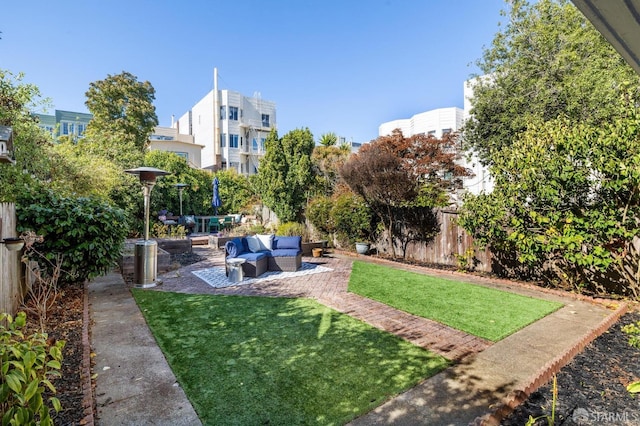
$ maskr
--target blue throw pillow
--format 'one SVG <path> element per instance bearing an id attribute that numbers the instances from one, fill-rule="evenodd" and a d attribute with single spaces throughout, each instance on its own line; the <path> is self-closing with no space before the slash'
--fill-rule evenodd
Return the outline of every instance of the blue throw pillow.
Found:
<path id="1" fill-rule="evenodd" d="M 301 245 L 301 236 L 275 236 L 274 243 L 275 249 L 300 249 Z"/>
<path id="2" fill-rule="evenodd" d="M 237 255 L 241 253 L 238 246 L 235 241 L 236 240 L 234 240 L 226 242 L 225 247 L 226 253 L 227 251 L 228 256 L 233 258 L 239 256 Z"/>

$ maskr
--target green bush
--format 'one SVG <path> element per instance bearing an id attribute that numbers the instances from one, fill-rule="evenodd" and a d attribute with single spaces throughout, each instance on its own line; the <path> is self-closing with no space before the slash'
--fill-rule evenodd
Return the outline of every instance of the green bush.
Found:
<path id="1" fill-rule="evenodd" d="M 371 234 L 371 212 L 362 199 L 354 194 L 350 193 L 344 193 L 336 196 L 331 213 L 332 220 L 335 225 L 335 230 L 340 240 L 346 238 L 351 243 L 368 241 Z"/>
<path id="2" fill-rule="evenodd" d="M 372 218 L 371 211 L 360 197 L 350 192 L 344 192 L 336 195 L 330 198 L 323 196 L 314 198 L 309 204 L 306 212 L 307 218 L 316 229 L 323 234 L 329 236 L 333 235 L 340 246 L 349 246 L 358 241 L 368 241 L 373 233 L 372 226 Z"/>
<path id="3" fill-rule="evenodd" d="M 50 381 L 50 377 L 60 377 L 60 371 L 64 341 L 57 341 L 53 344 L 48 344 L 46 333 L 36 333 L 29 336 L 24 335 L 23 330 L 26 324 L 26 315 L 23 311 L 14 318 L 6 313 L 0 314 L 0 411 L 2 415 L 2 425 L 54 425 L 50 415 L 50 408 L 43 399 L 43 393 L 46 387 L 52 394 L 57 391 Z M 58 412 L 61 408 L 60 401 L 55 397 L 50 397 L 48 401 L 52 409 Z"/>
<path id="4" fill-rule="evenodd" d="M 43 237 L 44 241 L 35 248 L 53 263 L 60 253 L 62 256 L 62 274 L 60 278 L 61 283 L 81 282 L 102 275 L 115 266 L 120 256 L 128 227 L 127 221 L 123 211 L 104 202 L 89 198 L 73 198 L 61 197 L 46 189 L 24 193 L 16 201 L 18 231 L 30 230 Z M 43 270 L 51 273 L 53 265 L 35 257 Z"/>
<path id="5" fill-rule="evenodd" d="M 327 235 L 336 231 L 332 219 L 331 211 L 333 207 L 333 202 L 331 198 L 323 196 L 315 198 L 308 204 L 306 211 L 306 217 L 316 229 L 323 234 Z"/>
<path id="6" fill-rule="evenodd" d="M 308 232 L 305 225 L 300 223 L 294 222 L 287 222 L 279 225 L 277 229 L 277 234 L 283 236 L 301 236 L 303 242 L 309 242 Z"/>

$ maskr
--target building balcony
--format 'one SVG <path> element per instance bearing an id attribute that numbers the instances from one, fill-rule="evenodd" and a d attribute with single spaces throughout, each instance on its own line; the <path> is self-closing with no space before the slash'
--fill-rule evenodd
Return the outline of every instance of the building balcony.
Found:
<path id="1" fill-rule="evenodd" d="M 265 130 L 269 131 L 274 126 L 272 122 L 266 123 L 261 120 L 257 119 L 248 119 L 244 118 L 239 121 L 239 126 L 242 128 L 252 128 L 260 130 Z"/>

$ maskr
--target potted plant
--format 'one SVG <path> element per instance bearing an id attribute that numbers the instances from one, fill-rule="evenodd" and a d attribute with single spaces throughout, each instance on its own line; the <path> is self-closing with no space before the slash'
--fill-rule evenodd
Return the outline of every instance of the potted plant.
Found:
<path id="1" fill-rule="evenodd" d="M 359 254 L 364 254 L 362 255 L 368 254 L 368 253 L 370 249 L 370 244 L 367 242 L 357 242 L 355 243 L 356 247 L 356 252 Z"/>

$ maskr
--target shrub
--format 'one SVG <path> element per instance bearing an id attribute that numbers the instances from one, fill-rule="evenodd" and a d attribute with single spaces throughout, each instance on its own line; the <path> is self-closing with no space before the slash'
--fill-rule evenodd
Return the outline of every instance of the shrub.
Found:
<path id="1" fill-rule="evenodd" d="M 308 205 L 306 211 L 306 217 L 317 230 L 322 233 L 327 235 L 336 231 L 332 219 L 331 211 L 333 206 L 333 201 L 328 197 L 321 196 L 313 199 Z"/>
<path id="2" fill-rule="evenodd" d="M 60 278 L 61 283 L 81 282 L 99 276 L 114 267 L 121 254 L 128 227 L 124 211 L 105 202 L 89 198 L 81 198 L 61 197 L 46 188 L 22 194 L 16 202 L 18 231 L 32 231 L 44 238 L 43 242 L 36 248 L 51 262 L 62 255 L 62 274 Z M 53 273 L 51 263 L 41 261 L 43 259 L 34 258 L 45 272 Z"/>
<path id="3" fill-rule="evenodd" d="M 335 229 L 339 239 L 346 239 L 351 243 L 367 241 L 371 234 L 371 213 L 369 209 L 361 198 L 351 193 L 343 193 L 336 197 L 331 213 L 332 220 L 335 225 Z"/>
<path id="4" fill-rule="evenodd" d="M 309 238 L 307 230 L 305 225 L 300 223 L 294 222 L 287 222 L 279 225 L 277 229 L 277 234 L 284 236 L 301 236 L 303 242 L 308 242 Z"/>
<path id="5" fill-rule="evenodd" d="M 50 408 L 43 398 L 45 387 L 54 394 L 56 390 L 49 379 L 53 377 L 59 377 L 62 358 L 62 351 L 65 341 L 57 341 L 51 344 L 47 341 L 47 333 L 36 333 L 29 336 L 24 335 L 23 330 L 26 324 L 26 315 L 23 311 L 14 318 L 6 313 L 0 314 L 0 411 L 2 415 L 2 424 L 29 425 L 27 424 L 53 425 L 50 415 Z M 55 397 L 50 397 L 48 401 L 52 409 L 58 412 L 61 408 L 60 401 Z"/>

